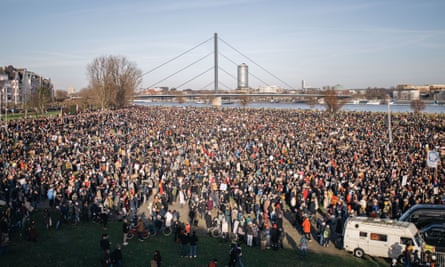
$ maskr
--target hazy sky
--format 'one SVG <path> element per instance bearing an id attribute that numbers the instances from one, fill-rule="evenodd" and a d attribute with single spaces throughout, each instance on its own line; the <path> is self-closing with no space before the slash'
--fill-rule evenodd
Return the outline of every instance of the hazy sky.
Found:
<path id="1" fill-rule="evenodd" d="M 159 86 L 200 89 L 213 89 L 213 34 L 218 33 L 219 40 L 220 89 L 236 88 L 236 69 L 238 64 L 245 63 L 249 65 L 249 85 L 253 87 L 267 85 L 300 88 L 302 79 L 311 87 L 340 84 L 345 88 L 388 87 L 403 83 L 421 84 L 445 83 L 445 0 L 280 0 L 161 0 L 2 0 L 0 4 L 2 33 L 0 48 L 0 65 L 12 65 L 17 68 L 26 68 L 52 80 L 58 90 L 72 88 L 79 90 L 88 85 L 87 66 L 97 57 L 110 55 L 123 56 L 135 64 L 143 72 L 147 72 L 203 42 L 200 46 L 176 60 L 143 76 L 142 87 Z"/>

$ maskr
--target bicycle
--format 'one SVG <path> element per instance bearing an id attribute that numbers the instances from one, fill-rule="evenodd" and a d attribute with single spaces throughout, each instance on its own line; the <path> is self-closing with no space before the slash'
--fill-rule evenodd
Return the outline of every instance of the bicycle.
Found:
<path id="1" fill-rule="evenodd" d="M 130 240 L 134 238 L 136 236 L 138 236 L 137 228 L 136 227 L 132 227 L 128 232 L 127 237 L 128 240 Z M 149 238 L 150 236 L 150 232 L 148 230 L 144 229 L 144 231 L 142 233 L 142 239 L 144 240 Z"/>
<path id="2" fill-rule="evenodd" d="M 215 226 L 215 227 L 210 228 L 209 232 L 212 237 L 215 238 L 220 238 L 222 235 L 222 231 L 218 228 L 220 227 Z"/>
<path id="3" fill-rule="evenodd" d="M 171 226 L 165 226 L 164 228 L 163 226 L 162 233 L 164 236 L 170 236 L 173 232 L 173 230 Z"/>

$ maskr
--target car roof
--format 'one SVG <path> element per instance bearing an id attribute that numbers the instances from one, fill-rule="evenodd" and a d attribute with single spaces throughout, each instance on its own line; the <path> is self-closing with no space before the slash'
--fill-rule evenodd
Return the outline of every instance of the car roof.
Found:
<path id="1" fill-rule="evenodd" d="M 442 213 L 442 211 L 445 215 L 445 205 L 439 204 L 418 204 L 413 206 L 404 213 L 403 213 L 399 219 L 399 220 L 404 221 L 408 219 L 413 214 L 418 212 L 422 212 L 431 213 L 431 212 L 436 213 Z"/>

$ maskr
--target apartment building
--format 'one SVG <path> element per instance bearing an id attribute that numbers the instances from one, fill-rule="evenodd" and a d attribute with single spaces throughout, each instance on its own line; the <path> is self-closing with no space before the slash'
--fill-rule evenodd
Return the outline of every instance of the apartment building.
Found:
<path id="1" fill-rule="evenodd" d="M 40 75 L 25 68 L 15 68 L 12 66 L 6 66 L 4 67 L 0 67 L 0 94 L 1 92 L 0 102 L 2 109 L 7 108 L 22 108 L 39 89 L 42 88 L 48 91 L 51 99 L 54 99 L 54 86 L 51 82 L 51 79 L 45 78 Z"/>

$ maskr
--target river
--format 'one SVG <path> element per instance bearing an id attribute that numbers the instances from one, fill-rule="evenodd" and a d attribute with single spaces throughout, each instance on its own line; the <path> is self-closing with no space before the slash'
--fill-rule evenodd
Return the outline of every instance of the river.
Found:
<path id="1" fill-rule="evenodd" d="M 263 108 L 267 109 L 271 108 L 282 109 L 300 109 L 305 110 L 309 109 L 320 110 L 325 110 L 325 105 L 315 105 L 311 107 L 304 103 L 280 103 L 258 102 L 251 102 L 245 107 L 250 108 Z M 357 111 L 380 112 L 388 112 L 388 105 L 384 104 L 377 105 L 369 104 L 345 104 L 340 110 L 347 111 Z M 209 107 L 212 105 L 208 104 L 190 102 L 179 103 L 177 102 L 164 102 L 156 101 L 152 102 L 140 101 L 137 100 L 133 103 L 137 105 L 152 106 L 163 106 L 186 107 Z M 434 105 L 427 104 L 422 112 L 429 113 L 445 113 L 445 105 L 441 105 L 433 104 Z M 391 112 L 413 112 L 409 104 L 391 104 L 390 107 Z M 235 103 L 229 104 L 223 104 L 222 107 L 231 108 L 238 108 L 240 107 L 239 103 Z"/>

